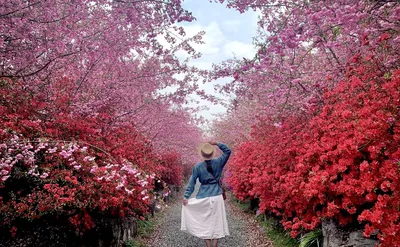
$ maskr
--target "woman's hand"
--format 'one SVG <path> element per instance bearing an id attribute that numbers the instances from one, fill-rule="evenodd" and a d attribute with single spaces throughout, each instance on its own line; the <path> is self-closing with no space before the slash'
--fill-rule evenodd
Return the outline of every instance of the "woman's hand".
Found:
<path id="1" fill-rule="evenodd" d="M 208 143 L 212 145 L 218 145 L 218 142 L 214 141 L 209 141 Z"/>
<path id="2" fill-rule="evenodd" d="M 185 207 L 188 203 L 188 199 L 184 198 L 183 200 L 183 204 Z"/>

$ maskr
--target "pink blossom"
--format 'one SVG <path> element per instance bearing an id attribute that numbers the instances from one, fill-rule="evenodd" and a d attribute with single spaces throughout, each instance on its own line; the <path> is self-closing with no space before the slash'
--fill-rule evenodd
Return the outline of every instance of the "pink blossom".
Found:
<path id="1" fill-rule="evenodd" d="M 91 173 L 93 173 L 97 171 L 98 167 L 99 166 L 92 166 L 90 172 Z"/>
<path id="2" fill-rule="evenodd" d="M 133 192 L 135 189 L 130 190 L 125 187 L 125 190 L 129 196 L 130 195 L 134 193 Z"/>
<path id="3" fill-rule="evenodd" d="M 56 146 L 53 148 L 48 149 L 48 153 L 53 154 L 51 153 L 55 153 L 57 151 L 57 147 Z"/>
<path id="4" fill-rule="evenodd" d="M 60 153 L 60 157 L 61 156 L 65 158 L 67 158 L 71 156 L 73 154 L 70 152 L 68 152 L 64 150 L 63 149 Z"/>
<path id="5" fill-rule="evenodd" d="M 115 188 L 118 190 L 119 190 L 124 187 L 124 184 L 123 183 L 119 183 L 117 187 Z"/>
<path id="6" fill-rule="evenodd" d="M 96 157 L 86 156 L 85 156 L 83 160 L 83 161 L 87 162 L 88 160 L 90 162 L 94 160 L 95 158 Z"/>

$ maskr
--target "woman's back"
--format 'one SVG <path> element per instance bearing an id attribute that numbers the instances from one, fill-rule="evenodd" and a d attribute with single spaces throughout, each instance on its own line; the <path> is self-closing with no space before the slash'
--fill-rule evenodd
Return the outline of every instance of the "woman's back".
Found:
<path id="1" fill-rule="evenodd" d="M 197 178 L 201 184 L 199 191 L 196 197 L 198 199 L 222 194 L 222 190 L 218 184 L 219 179 L 221 179 L 222 171 L 229 158 L 231 151 L 225 144 L 219 143 L 218 142 L 218 146 L 223 153 L 219 158 L 213 159 L 197 163 L 193 168 L 191 177 L 190 177 L 184 197 L 188 199 L 193 192 L 196 181 Z M 206 162 L 209 162 L 212 169 L 212 171 L 208 172 Z"/>

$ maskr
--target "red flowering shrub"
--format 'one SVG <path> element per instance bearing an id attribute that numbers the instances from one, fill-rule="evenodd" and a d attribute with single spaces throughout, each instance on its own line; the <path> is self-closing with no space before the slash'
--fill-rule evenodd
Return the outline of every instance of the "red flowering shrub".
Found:
<path id="1" fill-rule="evenodd" d="M 96 158 L 96 152 L 86 146 L 82 146 L 76 143 L 50 142 L 44 139 L 38 140 L 34 143 L 28 142 L 15 135 L 2 145 L 1 150 L 2 155 L 1 164 L 2 181 L 0 190 L 2 196 L 0 212 L 3 216 L 4 223 L 11 224 L 18 219 L 26 219 L 33 220 L 48 214 L 66 215 L 70 217 L 70 222 L 82 231 L 94 227 L 89 214 L 103 214 L 117 217 L 129 215 L 142 215 L 146 212 L 152 181 L 155 175 L 148 176 L 129 162 L 117 163 L 110 160 Z"/>
<path id="2" fill-rule="evenodd" d="M 251 142 L 242 143 L 230 165 L 231 178 L 230 183 L 239 198 L 255 196 L 259 198 L 261 209 L 275 212 L 283 217 L 283 223 L 285 227 L 292 230 L 292 235 L 296 236 L 301 229 L 310 230 L 314 228 L 324 219 L 335 219 L 340 225 L 359 224 L 365 225 L 365 235 L 369 237 L 372 231 L 378 230 L 382 246 L 400 246 L 400 180 L 399 120 L 400 98 L 400 71 L 383 73 L 372 62 L 362 62 L 359 55 L 348 66 L 347 80 L 340 83 L 331 91 L 324 94 L 324 105 L 317 115 L 302 118 L 298 116 L 286 117 L 281 126 L 256 126 Z"/>
<path id="3" fill-rule="evenodd" d="M 251 141 L 243 143 L 237 147 L 237 150 L 240 150 L 238 155 L 234 155 L 231 159 L 229 167 L 229 170 L 225 173 L 225 177 L 224 181 L 226 181 L 231 189 L 235 192 L 235 196 L 240 200 L 244 200 L 247 198 L 253 198 L 252 190 L 253 186 L 251 179 L 258 176 L 260 172 L 256 164 L 257 159 L 259 154 L 255 148 L 256 143 Z M 242 155 L 246 153 L 248 155 Z"/>
<path id="4" fill-rule="evenodd" d="M 8 224 L 14 235 L 17 229 L 13 225 L 21 220 L 33 220 L 46 216 L 69 217 L 69 222 L 82 232 L 93 227 L 92 216 L 106 215 L 112 217 L 141 216 L 147 213 L 155 177 L 161 177 L 162 170 L 168 162 L 174 162 L 169 173 L 176 175 L 168 177 L 170 183 L 179 183 L 182 171 L 179 167 L 179 158 L 175 156 L 167 156 L 165 161 L 153 153 L 151 145 L 132 125 L 118 125 L 110 123 L 113 113 L 111 109 L 104 108 L 103 111 L 87 116 L 74 112 L 72 103 L 74 90 L 68 80 L 61 80 L 45 93 L 32 94 L 17 82 L 2 80 L 0 84 L 0 162 L 0 214 L 4 224 Z M 50 104 L 48 97 L 53 99 Z"/>
<path id="5" fill-rule="evenodd" d="M 400 157 L 399 143 L 400 131 L 398 127 L 400 100 L 400 71 L 395 71 L 389 78 L 388 74 L 383 75 L 375 66 L 361 64 L 349 69 L 347 82 L 342 82 L 331 92 L 325 93 L 325 105 L 320 115 L 311 120 L 309 129 L 312 130 L 310 136 L 315 139 L 304 144 L 309 147 L 298 158 L 297 163 L 310 172 L 305 183 L 299 188 L 305 192 L 315 190 L 305 194 L 307 200 L 316 201 L 313 205 L 316 211 L 321 213 L 322 217 L 334 218 L 344 225 L 357 219 L 361 222 L 366 222 L 365 235 L 369 236 L 373 229 L 380 229 L 379 238 L 385 246 L 395 246 L 400 244 L 400 218 L 399 177 L 400 173 L 398 161 Z"/>
<path id="6" fill-rule="evenodd" d="M 173 185 L 178 185 L 176 186 L 182 185 L 183 181 L 183 166 L 181 160 L 180 161 L 181 158 L 179 154 L 171 151 L 162 155 L 160 163 L 162 167 L 161 172 L 161 179 L 168 184 Z"/>

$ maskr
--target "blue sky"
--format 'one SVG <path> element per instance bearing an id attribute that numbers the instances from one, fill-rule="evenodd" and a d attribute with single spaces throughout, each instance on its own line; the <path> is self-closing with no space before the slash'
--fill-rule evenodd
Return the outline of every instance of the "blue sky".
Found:
<path id="1" fill-rule="evenodd" d="M 197 33 L 202 30 L 207 33 L 202 37 L 205 44 L 194 47 L 203 54 L 201 58 L 190 63 L 202 69 L 210 69 L 213 63 L 219 63 L 223 61 L 234 57 L 241 58 L 246 57 L 251 58 L 255 55 L 255 50 L 252 44 L 252 39 L 256 34 L 257 22 L 258 14 L 251 10 L 243 14 L 233 9 L 226 8 L 225 4 L 211 3 L 207 0 L 185 0 L 183 4 L 184 8 L 193 13 L 197 20 L 193 22 L 184 24 L 186 32 L 189 36 Z M 210 120 L 215 118 L 214 114 L 223 113 L 227 110 L 219 105 L 215 106 L 205 101 L 201 101 L 201 106 L 207 106 L 211 109 L 202 111 L 201 115 Z M 208 93 L 214 93 L 214 84 L 223 83 L 231 79 L 227 79 L 223 80 L 218 80 L 210 84 L 200 86 Z"/>

